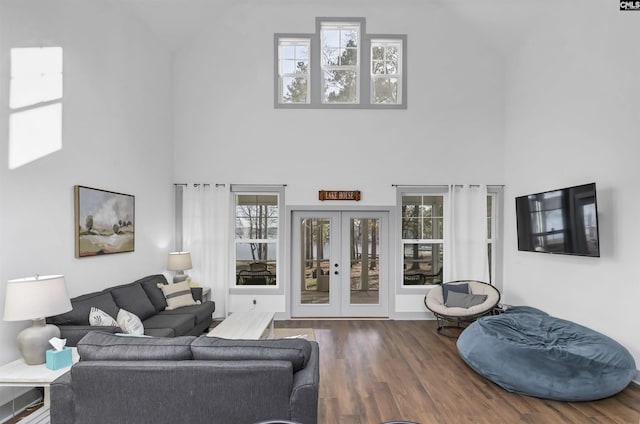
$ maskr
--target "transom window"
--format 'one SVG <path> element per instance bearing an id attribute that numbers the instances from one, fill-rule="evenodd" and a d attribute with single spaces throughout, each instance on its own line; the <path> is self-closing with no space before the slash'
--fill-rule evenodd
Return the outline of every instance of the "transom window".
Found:
<path id="1" fill-rule="evenodd" d="M 306 39 L 290 39 L 284 38 L 279 41 L 278 49 L 279 55 L 279 90 L 280 100 L 284 103 L 288 103 L 309 104 L 309 62 L 310 40 Z"/>
<path id="2" fill-rule="evenodd" d="M 371 102 L 378 104 L 396 104 L 401 103 L 402 95 L 402 79 L 401 72 L 402 42 L 399 40 L 372 40 L 371 45 Z"/>
<path id="3" fill-rule="evenodd" d="M 359 92 L 358 85 L 360 72 L 359 67 L 360 60 L 359 37 L 360 29 L 359 25 L 334 23 L 321 23 L 321 58 L 323 103 L 359 103 Z"/>
<path id="4" fill-rule="evenodd" d="M 316 32 L 312 34 L 275 34 L 276 55 L 275 88 L 275 108 L 347 108 L 406 109 L 406 35 L 370 35 L 365 32 L 365 18 L 316 18 Z"/>

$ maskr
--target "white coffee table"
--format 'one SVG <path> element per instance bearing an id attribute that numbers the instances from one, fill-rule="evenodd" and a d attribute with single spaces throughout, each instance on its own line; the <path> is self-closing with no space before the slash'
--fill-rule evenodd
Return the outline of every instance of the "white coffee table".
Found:
<path id="1" fill-rule="evenodd" d="M 274 312 L 259 312 L 252 311 L 248 312 L 235 312 L 230 315 L 207 334 L 208 337 L 217 337 L 231 339 L 252 339 L 273 338 L 273 324 Z"/>
<path id="2" fill-rule="evenodd" d="M 46 367 L 46 364 L 32 365 L 27 365 L 22 358 L 21 358 L 0 367 L 0 386 L 25 387 L 44 387 L 44 406 L 48 409 L 50 402 L 50 384 L 55 380 L 70 370 L 70 366 L 56 370 L 51 370 Z M 79 356 L 76 348 L 72 346 L 72 363 L 79 362 Z"/>

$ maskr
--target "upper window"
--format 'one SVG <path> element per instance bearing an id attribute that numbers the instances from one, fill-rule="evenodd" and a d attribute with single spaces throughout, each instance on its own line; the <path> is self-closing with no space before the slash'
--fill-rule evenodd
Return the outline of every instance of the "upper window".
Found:
<path id="1" fill-rule="evenodd" d="M 400 104 L 402 101 L 402 66 L 401 62 L 402 54 L 402 40 L 372 40 L 371 45 L 371 102 L 377 104 Z"/>
<path id="2" fill-rule="evenodd" d="M 275 108 L 349 108 L 406 109 L 406 35 L 368 35 L 365 30 L 365 18 L 316 18 L 316 32 L 312 34 L 275 34 L 276 53 L 275 92 Z"/>
<path id="3" fill-rule="evenodd" d="M 321 41 L 322 103 L 351 104 L 359 104 L 359 91 L 358 86 L 360 70 L 360 45 L 359 41 L 360 35 L 360 25 L 336 23 L 323 23 L 321 25 Z"/>
<path id="4" fill-rule="evenodd" d="M 293 39 L 283 38 L 279 40 L 278 49 L 279 77 L 278 81 L 279 85 L 279 101 L 282 103 L 297 104 L 309 104 L 309 59 L 310 43 L 308 39 Z"/>
<path id="5" fill-rule="evenodd" d="M 10 53 L 11 58 L 9 136 L 9 169 L 14 169 L 59 150 L 62 148 L 62 108 L 63 86 L 63 56 L 61 47 L 13 48 Z"/>

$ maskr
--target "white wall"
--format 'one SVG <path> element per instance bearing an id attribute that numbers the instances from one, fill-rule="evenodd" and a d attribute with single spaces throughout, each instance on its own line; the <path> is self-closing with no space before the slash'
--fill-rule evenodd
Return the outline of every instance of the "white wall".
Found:
<path id="1" fill-rule="evenodd" d="M 70 295 L 75 296 L 165 270 L 167 253 L 172 242 L 173 218 L 171 141 L 172 137 L 170 88 L 171 82 L 170 56 L 135 20 L 105 2 L 65 1 L 2 0 L 0 11 L 0 104 L 8 105 L 9 49 L 13 47 L 62 46 L 64 50 L 63 150 L 12 171 L 8 170 L 8 107 L 0 107 L 0 287 L 0 314 L 4 310 L 5 282 L 9 279 L 41 274 L 65 274 Z M 136 229 L 135 252 L 80 259 L 74 257 L 74 205 L 73 188 L 75 184 L 105 189 L 135 195 Z M 0 364 L 19 357 L 14 336 L 30 322 L 5 322 L 0 320 Z"/>
<path id="2" fill-rule="evenodd" d="M 640 17 L 637 13 L 621 12 L 609 2 L 587 1 L 576 7 L 555 9 L 553 16 L 540 26 L 508 63 L 507 116 L 505 161 L 507 188 L 506 192 L 505 299 L 507 303 L 535 306 L 553 315 L 578 322 L 604 333 L 626 346 L 640 365 L 640 342 L 638 338 L 640 279 L 637 266 L 640 250 L 638 224 L 640 168 L 637 163 L 640 156 L 640 49 Z M 591 258 L 548 255 L 517 251 L 514 196 L 594 181 L 597 185 L 601 258 Z"/>
<path id="3" fill-rule="evenodd" d="M 211 17 L 210 24 L 191 45 L 178 52 L 174 66 L 176 126 L 175 157 L 176 182 L 245 183 L 286 183 L 286 205 L 316 205 L 318 189 L 358 189 L 362 191 L 361 205 L 395 205 L 396 193 L 391 184 L 503 183 L 504 73 L 502 58 L 449 11 L 439 8 L 436 2 L 332 0 L 299 1 L 287 0 L 245 1 L 228 0 L 220 2 L 220 12 Z M 296 110 L 274 109 L 273 33 L 315 33 L 315 17 L 365 17 L 367 33 L 408 34 L 408 110 Z M 417 301 L 412 303 L 410 310 L 425 312 L 424 306 Z"/>

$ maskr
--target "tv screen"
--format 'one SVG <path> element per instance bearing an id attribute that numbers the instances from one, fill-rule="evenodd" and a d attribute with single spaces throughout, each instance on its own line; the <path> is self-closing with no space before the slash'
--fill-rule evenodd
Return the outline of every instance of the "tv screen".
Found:
<path id="1" fill-rule="evenodd" d="M 591 183 L 577 186 L 517 197 L 516 202 L 516 209 L 518 244 L 518 250 L 525 251 L 600 257 L 596 191 L 596 183 Z"/>

